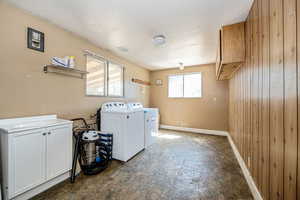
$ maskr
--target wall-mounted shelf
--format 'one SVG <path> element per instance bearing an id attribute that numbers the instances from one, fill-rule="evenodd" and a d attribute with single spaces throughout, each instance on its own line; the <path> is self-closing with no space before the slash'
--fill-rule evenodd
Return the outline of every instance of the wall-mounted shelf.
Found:
<path id="1" fill-rule="evenodd" d="M 139 84 L 150 86 L 151 85 L 150 82 L 137 79 L 133 78 L 132 77 L 132 82 Z"/>
<path id="2" fill-rule="evenodd" d="M 54 65 L 46 65 L 45 67 L 44 65 L 43 71 L 46 73 L 54 73 L 62 75 L 67 76 L 78 78 L 84 79 L 88 73 L 87 71 L 84 71 L 72 68 L 65 67 Z"/>

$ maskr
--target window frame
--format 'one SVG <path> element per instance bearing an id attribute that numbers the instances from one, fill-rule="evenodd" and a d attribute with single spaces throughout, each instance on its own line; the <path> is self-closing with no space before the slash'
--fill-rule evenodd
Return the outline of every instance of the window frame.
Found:
<path id="1" fill-rule="evenodd" d="M 124 91 L 125 93 L 124 89 L 125 87 L 124 82 L 125 84 L 124 80 L 125 78 L 124 74 L 125 74 L 124 66 L 118 63 L 111 61 L 107 60 L 106 67 L 106 86 L 105 84 L 106 88 L 106 97 L 119 98 L 123 98 L 124 96 Z M 109 95 L 109 63 L 116 64 L 114 65 L 119 65 L 121 69 L 122 73 L 122 94 L 121 96 L 117 95 Z"/>
<path id="2" fill-rule="evenodd" d="M 124 65 L 118 63 L 104 58 L 104 57 L 94 54 L 88 51 L 83 51 L 85 52 L 84 54 L 86 58 L 85 60 L 86 66 L 86 71 L 87 69 L 87 57 L 89 56 L 99 60 L 105 63 L 105 67 L 104 72 L 105 73 L 104 80 L 105 78 L 104 85 L 104 95 L 96 95 L 88 94 L 87 91 L 87 78 L 85 81 L 85 96 L 88 97 L 94 97 L 119 98 L 124 98 L 125 96 L 125 69 Z M 109 67 L 109 63 L 112 63 L 121 67 L 122 71 L 122 94 L 121 96 L 115 95 L 108 95 L 108 89 L 109 79 L 108 75 Z"/>
<path id="3" fill-rule="evenodd" d="M 187 73 L 181 73 L 175 74 L 171 74 L 167 76 L 168 80 L 168 89 L 167 87 L 168 94 L 168 98 L 177 99 L 198 99 L 203 98 L 203 79 L 202 72 L 189 72 Z M 201 79 L 200 81 L 201 85 L 200 86 L 201 90 L 201 94 L 200 97 L 185 97 L 184 94 L 184 83 L 185 85 L 184 76 L 187 75 L 191 75 L 193 74 L 200 74 Z M 183 76 L 183 96 L 181 97 L 170 97 L 169 94 L 170 81 L 169 77 L 171 76 Z"/>

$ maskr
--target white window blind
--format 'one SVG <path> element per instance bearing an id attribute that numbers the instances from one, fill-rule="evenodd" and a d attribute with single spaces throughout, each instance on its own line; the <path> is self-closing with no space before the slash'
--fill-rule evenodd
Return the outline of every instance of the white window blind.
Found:
<path id="1" fill-rule="evenodd" d="M 105 76 L 106 62 L 99 59 L 96 59 L 90 56 L 87 56 L 87 70 L 89 73 L 87 74 L 86 83 L 86 91 L 87 95 L 93 95 L 104 96 L 105 94 Z"/>
<path id="2" fill-rule="evenodd" d="M 184 88 L 183 81 L 183 76 L 181 75 L 171 75 L 173 76 L 169 76 L 169 89 L 168 87 L 169 93 L 169 97 L 183 97 L 183 86 Z"/>
<path id="3" fill-rule="evenodd" d="M 123 77 L 124 77 L 123 72 L 124 74 L 123 66 L 94 56 L 87 55 L 87 70 L 88 72 L 86 80 L 86 94 L 93 96 L 103 96 L 122 97 L 123 95 L 124 82 Z"/>
<path id="4" fill-rule="evenodd" d="M 168 97 L 173 98 L 198 98 L 202 97 L 202 78 L 201 73 L 193 73 L 191 74 L 169 75 L 171 76 L 168 77 L 169 81 L 168 90 Z"/>
<path id="5" fill-rule="evenodd" d="M 201 78 L 201 73 L 197 73 L 193 74 L 188 74 L 184 75 L 184 97 L 189 98 L 197 97 L 201 97 L 202 96 L 201 93 L 202 93 L 201 88 L 202 90 L 201 83 L 202 83 Z"/>
<path id="6" fill-rule="evenodd" d="M 108 67 L 108 95 L 111 96 L 123 96 L 123 69 L 120 65 L 109 62 Z"/>

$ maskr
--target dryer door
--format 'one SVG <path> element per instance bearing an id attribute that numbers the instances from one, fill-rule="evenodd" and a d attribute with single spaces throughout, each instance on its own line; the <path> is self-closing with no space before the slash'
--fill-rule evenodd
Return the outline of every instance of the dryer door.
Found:
<path id="1" fill-rule="evenodd" d="M 145 125 L 144 123 L 145 130 L 144 128 L 145 133 L 143 134 L 145 134 L 144 139 L 144 145 L 146 149 L 151 143 L 150 142 L 151 138 L 152 126 L 151 116 L 149 112 L 147 111 L 145 111 L 145 123 L 144 121 Z"/>
<path id="2" fill-rule="evenodd" d="M 158 125 L 157 118 L 156 118 L 152 116 L 151 115 L 150 122 L 150 132 L 148 146 L 149 146 L 156 142 L 156 140 L 158 133 Z"/>

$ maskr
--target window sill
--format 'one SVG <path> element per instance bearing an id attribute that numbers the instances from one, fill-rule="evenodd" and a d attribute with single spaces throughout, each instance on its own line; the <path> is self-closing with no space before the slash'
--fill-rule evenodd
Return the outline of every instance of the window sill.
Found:
<path id="1" fill-rule="evenodd" d="M 84 95 L 87 97 L 95 97 L 108 98 L 125 98 L 125 96 L 111 96 L 97 95 Z"/>
<path id="2" fill-rule="evenodd" d="M 167 98 L 174 99 L 200 99 L 204 97 L 169 97 Z"/>

